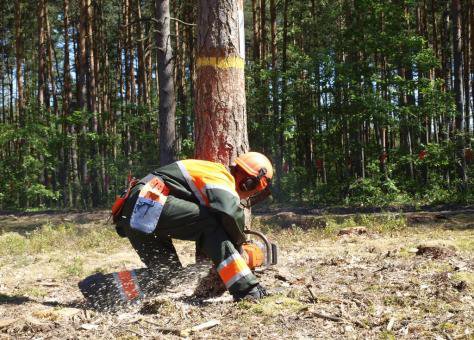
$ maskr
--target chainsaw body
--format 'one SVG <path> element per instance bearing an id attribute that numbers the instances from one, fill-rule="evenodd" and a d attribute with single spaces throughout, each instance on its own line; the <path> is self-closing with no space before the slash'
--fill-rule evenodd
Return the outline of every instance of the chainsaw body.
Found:
<path id="1" fill-rule="evenodd" d="M 249 230 L 245 230 L 244 233 L 252 237 L 256 237 L 256 240 L 249 238 L 241 247 L 240 252 L 247 264 L 251 270 L 257 270 L 261 271 L 266 269 L 273 265 L 277 264 L 278 258 L 278 250 L 276 244 L 270 242 L 264 234 L 260 232 Z"/>

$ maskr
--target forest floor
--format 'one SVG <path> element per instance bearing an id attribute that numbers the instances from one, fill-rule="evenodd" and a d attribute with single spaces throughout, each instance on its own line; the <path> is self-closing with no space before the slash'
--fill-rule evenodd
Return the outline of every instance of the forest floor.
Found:
<path id="1" fill-rule="evenodd" d="M 141 263 L 126 239 L 119 238 L 112 227 L 106 223 L 107 212 L 81 213 L 57 213 L 0 215 L 0 338 L 154 338 L 258 338 L 393 339 L 397 338 L 474 339 L 474 208 L 459 211 L 330 215 L 315 215 L 284 211 L 263 213 L 254 218 L 253 228 L 262 231 L 279 246 L 279 264 L 257 275 L 272 294 L 258 303 L 244 302 L 234 303 L 228 293 L 215 298 L 198 298 L 192 294 L 206 270 L 190 275 L 189 279 L 138 305 L 112 313 L 99 312 L 86 307 L 77 286 L 77 282 L 88 275 L 100 271 L 105 273 L 141 267 Z M 193 243 L 177 241 L 177 248 L 183 263 L 192 269 Z M 205 323 L 213 328 L 197 327 Z"/>

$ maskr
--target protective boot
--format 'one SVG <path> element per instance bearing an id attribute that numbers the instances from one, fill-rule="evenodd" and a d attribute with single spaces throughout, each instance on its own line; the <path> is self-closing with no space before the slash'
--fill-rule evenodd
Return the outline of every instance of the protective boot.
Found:
<path id="1" fill-rule="evenodd" d="M 117 308 L 138 303 L 147 295 L 157 294 L 164 288 L 167 281 L 166 275 L 160 273 L 154 270 L 146 268 L 107 274 L 97 273 L 86 278 L 78 283 L 79 288 L 86 299 L 91 306 L 96 309 L 113 311 Z"/>
<path id="2" fill-rule="evenodd" d="M 259 284 L 257 284 L 246 291 L 235 293 L 233 296 L 235 302 L 241 301 L 242 300 L 246 300 L 255 301 L 264 298 L 264 297 L 269 295 L 265 288 Z"/>

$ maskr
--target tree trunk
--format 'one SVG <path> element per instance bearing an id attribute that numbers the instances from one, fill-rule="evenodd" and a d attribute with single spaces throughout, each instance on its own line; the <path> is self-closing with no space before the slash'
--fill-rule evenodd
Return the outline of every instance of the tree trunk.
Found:
<path id="1" fill-rule="evenodd" d="M 174 88 L 174 77 L 173 72 L 174 68 L 170 34 L 170 17 L 169 0 L 156 0 L 156 17 L 158 21 L 157 28 L 157 47 L 159 90 L 159 110 L 160 132 L 160 165 L 162 166 L 176 161 L 176 145 L 175 116 L 176 106 Z"/>
<path id="2" fill-rule="evenodd" d="M 277 64 L 278 55 L 277 54 L 277 17 L 275 0 L 270 0 L 270 6 L 271 28 L 271 58 L 272 80 L 272 100 L 273 118 L 273 122 L 275 131 L 278 131 L 280 122 L 279 121 L 279 96 L 278 94 L 279 88 Z M 275 150 L 276 148 L 272 148 Z"/>
<path id="3" fill-rule="evenodd" d="M 87 111 L 87 93 L 87 85 L 86 81 L 87 67 L 86 37 L 87 29 L 87 19 L 88 15 L 87 10 L 87 0 L 80 0 L 80 13 L 81 13 L 79 21 L 78 38 L 78 72 L 77 76 L 79 103 L 79 108 L 84 115 Z M 82 192 L 81 199 L 82 197 L 83 208 L 87 208 L 89 199 L 89 190 L 90 178 L 89 178 L 87 162 L 88 155 L 83 150 L 79 161 L 80 165 L 80 169 Z M 87 124 L 82 123 L 81 130 L 82 143 L 86 137 L 87 131 Z"/>
<path id="4" fill-rule="evenodd" d="M 252 0 L 252 11 L 253 17 L 252 15 L 253 25 L 253 61 L 256 62 L 260 59 L 260 31 L 259 27 L 260 27 L 259 23 L 260 11 L 260 0 Z"/>
<path id="5" fill-rule="evenodd" d="M 260 44 L 260 59 L 265 62 L 266 57 L 267 45 L 267 41 L 266 20 L 266 0 L 260 0 L 260 26 L 259 24 L 260 30 L 259 38 Z"/>
<path id="6" fill-rule="evenodd" d="M 38 102 L 39 108 L 43 108 L 45 104 L 46 89 L 45 68 L 46 53 L 45 44 L 45 35 L 44 24 L 46 0 L 39 0 L 37 6 L 37 13 L 38 35 Z"/>
<path id="7" fill-rule="evenodd" d="M 287 82 L 286 75 L 287 67 L 288 37 L 288 29 L 289 25 L 288 18 L 288 12 L 289 0 L 284 0 L 283 19 L 283 35 L 282 58 L 282 65 L 281 72 L 283 75 L 281 88 L 281 104 L 279 117 L 278 136 L 278 150 L 275 165 L 276 169 L 276 186 L 275 190 L 277 196 L 281 196 L 282 191 L 281 188 L 281 180 L 283 172 L 283 163 L 285 146 L 284 143 L 284 127 L 287 103 Z"/>
<path id="8" fill-rule="evenodd" d="M 458 171 L 462 184 L 462 189 L 466 191 L 467 185 L 466 158 L 465 159 L 464 149 L 465 145 L 464 138 L 465 122 L 463 89 L 462 80 L 463 82 L 462 61 L 462 39 L 461 30 L 462 26 L 461 19 L 461 5 L 460 0 L 452 0 L 451 5 L 451 10 L 453 22 L 453 59 L 454 81 L 454 87 L 455 101 L 457 114 L 455 120 L 456 131 L 457 135 L 456 138 L 457 154 L 459 159 L 458 164 Z"/>
<path id="9" fill-rule="evenodd" d="M 142 22 L 141 5 L 141 1 L 137 0 L 136 3 L 137 17 L 138 21 L 136 25 L 137 29 L 137 36 L 138 40 L 137 45 L 138 71 L 138 98 L 139 103 L 146 105 L 148 101 L 147 94 L 147 80 L 145 62 L 145 43 L 142 28 Z"/>
<path id="10" fill-rule="evenodd" d="M 23 80 L 23 74 L 22 70 L 23 66 L 23 44 L 21 28 L 21 7 L 20 0 L 15 0 L 15 42 L 16 64 L 16 72 L 17 94 L 17 106 L 18 108 L 19 124 L 21 128 L 25 125 L 24 108 Z M 2 95 L 4 89 L 2 85 Z M 3 71 L 2 73 L 2 82 L 3 80 Z"/>
<path id="11" fill-rule="evenodd" d="M 243 7 L 243 0 L 227 2 L 215 0 L 200 0 L 198 21 L 197 72 L 196 123 L 195 153 L 197 158 L 220 162 L 226 165 L 231 164 L 234 158 L 247 151 L 249 147 L 247 130 L 244 67 L 245 63 L 245 45 Z"/>
<path id="12" fill-rule="evenodd" d="M 64 73 L 63 112 L 63 116 L 67 117 L 71 111 L 72 93 L 70 69 L 69 40 L 69 31 L 70 26 L 69 21 L 69 0 L 64 0 L 64 16 L 63 20 L 64 30 Z M 69 204 L 73 206 L 77 206 L 77 198 L 80 194 L 80 187 L 78 171 L 77 140 L 76 126 L 72 123 L 68 126 L 64 120 L 63 127 L 63 131 L 64 139 L 69 132 L 72 139 L 71 144 L 70 156 L 71 172 L 72 187 L 69 191 L 68 196 L 69 194 Z M 63 159 L 64 163 L 63 182 L 67 184 L 68 172 L 68 154 L 66 149 L 63 145 Z M 66 200 L 64 204 L 68 203 Z"/>
<path id="13" fill-rule="evenodd" d="M 45 28 L 46 32 L 45 33 L 47 41 L 48 52 L 48 59 L 47 72 L 49 80 L 51 86 L 51 90 L 53 98 L 53 108 L 54 116 L 58 118 L 58 112 L 59 112 L 57 95 L 56 86 L 56 82 L 54 73 L 53 68 L 53 64 L 55 64 L 54 55 L 55 57 L 54 47 L 52 38 L 50 25 L 48 17 L 48 11 L 45 5 L 45 14 L 44 18 L 45 24 Z M 49 102 L 48 105 L 49 107 Z"/>
<path id="14" fill-rule="evenodd" d="M 89 183 L 91 184 L 92 194 L 91 200 L 93 207 L 98 207 L 101 201 L 101 193 L 99 181 L 101 181 L 99 174 L 100 159 L 98 143 L 98 119 L 97 114 L 98 110 L 97 105 L 97 90 L 96 67 L 96 61 L 94 45 L 94 39 L 96 39 L 96 34 L 94 26 L 95 17 L 94 9 L 91 0 L 85 0 L 85 7 L 84 12 L 87 16 L 86 29 L 87 33 L 86 40 L 86 54 L 88 62 L 87 63 L 86 75 L 88 92 L 88 97 L 87 104 L 89 112 L 91 112 L 90 125 L 90 132 L 94 135 L 93 140 L 90 141 L 90 160 L 92 161 L 90 171 Z"/>
<path id="15" fill-rule="evenodd" d="M 470 57 L 471 53 L 470 46 L 470 29 L 469 24 L 470 20 L 469 1 L 464 1 L 461 12 L 462 14 L 462 28 L 463 50 L 463 82 L 464 102 L 465 130 L 466 136 L 465 141 L 467 142 L 468 138 L 470 121 L 469 122 L 470 102 L 470 86 L 469 82 L 470 78 Z"/>

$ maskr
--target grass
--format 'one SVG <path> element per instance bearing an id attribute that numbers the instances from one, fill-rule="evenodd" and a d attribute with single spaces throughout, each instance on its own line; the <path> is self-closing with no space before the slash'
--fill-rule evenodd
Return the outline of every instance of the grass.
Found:
<path id="1" fill-rule="evenodd" d="M 16 292 L 17 295 L 30 297 L 35 298 L 42 298 L 48 295 L 48 291 L 45 289 L 41 287 L 33 286 L 27 286 L 29 287 L 24 287 L 20 289 Z"/>
<path id="2" fill-rule="evenodd" d="M 117 235 L 114 229 L 100 225 L 94 225 L 88 228 L 78 228 L 72 224 L 67 223 L 55 225 L 48 223 L 28 234 L 22 235 L 14 232 L 10 232 L 0 235 L 0 256 L 12 256 L 38 254 L 56 251 L 85 251 L 93 249 L 102 252 L 111 252 L 124 242 Z"/>
<path id="3" fill-rule="evenodd" d="M 454 274 L 453 277 L 454 280 L 463 281 L 465 281 L 469 287 L 472 287 L 474 291 L 474 274 L 473 272 L 469 272 L 463 271 L 464 272 L 459 272 Z"/>
<path id="4" fill-rule="evenodd" d="M 454 240 L 454 245 L 458 250 L 470 252 L 474 252 L 474 239 L 471 235 L 467 235 L 465 236 L 457 237 L 455 241 Z"/>
<path id="5" fill-rule="evenodd" d="M 85 270 L 84 269 L 84 259 L 76 256 L 71 260 L 67 261 L 62 265 L 61 266 L 61 270 L 64 275 L 66 278 L 83 276 Z"/>
<path id="6" fill-rule="evenodd" d="M 384 215 L 376 215 L 362 214 L 350 217 L 342 216 L 323 216 L 319 218 L 324 220 L 324 228 L 320 227 L 321 220 L 317 226 L 307 228 L 309 225 L 299 225 L 295 224 L 290 228 L 283 228 L 276 224 L 262 220 L 258 218 L 254 218 L 252 222 L 252 229 L 261 231 L 275 241 L 282 244 L 293 244 L 304 243 L 309 240 L 336 239 L 340 230 L 348 228 L 359 227 L 365 227 L 369 233 L 384 234 L 389 234 L 393 236 L 398 236 L 409 230 L 406 218 L 398 214 L 389 213 Z"/>

